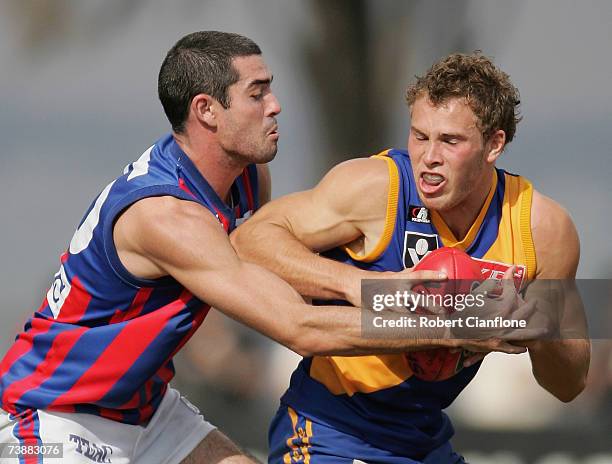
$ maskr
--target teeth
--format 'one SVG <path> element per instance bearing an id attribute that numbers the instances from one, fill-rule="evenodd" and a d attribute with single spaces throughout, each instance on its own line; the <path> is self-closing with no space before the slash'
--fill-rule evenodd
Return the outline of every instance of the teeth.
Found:
<path id="1" fill-rule="evenodd" d="M 434 174 L 428 174 L 426 173 L 422 175 L 424 179 L 427 183 L 434 184 L 440 184 L 444 179 L 442 176 Z"/>

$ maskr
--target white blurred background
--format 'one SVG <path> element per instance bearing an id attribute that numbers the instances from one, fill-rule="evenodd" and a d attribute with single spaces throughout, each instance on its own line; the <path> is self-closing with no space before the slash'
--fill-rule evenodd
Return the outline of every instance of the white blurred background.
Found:
<path id="1" fill-rule="evenodd" d="M 1 205 L 0 254 L 4 259 L 0 289 L 3 304 L 0 322 L 0 354 L 4 353 L 28 315 L 38 307 L 74 230 L 93 197 L 131 161 L 169 128 L 156 94 L 157 71 L 168 49 L 183 35 L 197 30 L 212 29 L 238 32 L 256 40 L 274 74 L 274 90 L 282 104 L 280 150 L 272 166 L 274 197 L 311 186 L 334 164 L 349 157 L 369 155 L 389 146 L 405 147 L 409 124 L 403 93 L 414 74 L 422 74 L 436 60 L 451 52 L 481 50 L 510 75 L 521 93 L 524 119 L 499 165 L 530 178 L 538 190 L 562 203 L 573 217 L 581 236 L 582 252 L 579 278 L 611 278 L 612 268 L 610 201 L 612 109 L 612 2 L 605 0 L 514 0 L 225 0 L 221 1 L 99 0 L 3 0 L 0 4 L 0 185 Z M 612 346 L 600 340 L 596 343 L 588 390 L 570 406 L 559 403 L 534 384 L 527 356 L 492 356 L 450 411 L 457 427 L 456 447 L 476 463 L 612 463 Z M 203 409 L 205 415 L 243 445 L 265 455 L 267 426 L 298 357 L 214 313 L 179 358 L 176 385 Z"/>

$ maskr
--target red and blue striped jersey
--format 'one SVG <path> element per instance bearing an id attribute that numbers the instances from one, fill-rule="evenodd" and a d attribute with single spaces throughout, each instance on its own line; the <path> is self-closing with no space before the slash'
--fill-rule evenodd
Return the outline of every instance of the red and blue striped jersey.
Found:
<path id="1" fill-rule="evenodd" d="M 215 215 L 228 233 L 236 226 L 236 221 L 248 217 L 258 206 L 258 184 L 255 164 L 248 166 L 236 180 L 231 188 L 232 208 L 221 200 L 171 135 L 167 135 L 146 150 L 138 160 L 128 165 L 122 175 L 107 185 L 90 206 L 61 259 L 60 268 L 42 304 L 29 320 L 0 364 L 0 403 L 3 410 L 16 415 L 28 408 L 67 412 L 91 413 L 128 424 L 145 424 L 153 414 L 174 375 L 173 356 L 188 340 L 205 318 L 209 308 L 170 276 L 154 280 L 141 279 L 128 272 L 119 259 L 113 240 L 113 225 L 119 214 L 135 202 L 147 197 L 170 196 L 199 203 Z"/>

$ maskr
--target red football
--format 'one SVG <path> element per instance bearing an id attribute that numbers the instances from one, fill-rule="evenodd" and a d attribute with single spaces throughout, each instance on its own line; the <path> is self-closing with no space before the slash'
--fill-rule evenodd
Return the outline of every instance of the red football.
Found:
<path id="1" fill-rule="evenodd" d="M 483 280 L 480 265 L 467 254 L 459 249 L 444 247 L 427 254 L 413 269 L 418 270 L 425 270 L 444 271 L 448 277 L 448 281 L 414 286 L 415 291 L 428 294 L 447 295 L 469 294 L 472 289 L 474 282 L 479 282 Z M 460 371 L 463 367 L 464 355 L 463 350 L 455 353 L 445 348 L 409 352 L 406 356 L 415 377 L 428 381 L 439 381 L 448 379 Z M 454 308 L 450 307 L 446 311 L 453 312 Z"/>

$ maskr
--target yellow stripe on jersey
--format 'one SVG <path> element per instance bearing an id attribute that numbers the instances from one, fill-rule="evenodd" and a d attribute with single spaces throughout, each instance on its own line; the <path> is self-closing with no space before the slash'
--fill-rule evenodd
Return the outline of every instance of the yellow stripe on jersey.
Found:
<path id="1" fill-rule="evenodd" d="M 445 247 L 449 247 L 458 248 L 464 251 L 468 249 L 476 237 L 488 210 L 497 187 L 497 172 L 494 170 L 493 180 L 487 197 L 476 219 L 468 231 L 466 235 L 462 240 L 458 240 L 439 214 L 435 211 L 431 210 L 432 221 L 439 234 Z"/>
<path id="2" fill-rule="evenodd" d="M 535 278 L 537 267 L 535 250 L 532 238 L 531 225 L 531 209 L 533 193 L 533 185 L 523 177 L 505 174 L 505 189 L 502 207 L 502 215 L 496 240 L 483 257 L 483 259 L 512 264 L 521 264 L 526 266 L 526 279 L 531 280 Z"/>
<path id="3" fill-rule="evenodd" d="M 384 159 L 387 163 L 389 176 L 389 185 L 386 214 L 384 229 L 382 234 L 375 247 L 368 253 L 364 255 L 360 255 L 356 253 L 347 246 L 342 247 L 344 250 L 353 260 L 363 262 L 371 262 L 377 259 L 385 250 L 389 244 L 392 238 L 395 226 L 397 211 L 397 206 L 399 191 L 399 173 L 398 168 L 394 161 L 386 155 L 389 150 L 386 150 L 376 155 L 372 156 L 372 158 Z"/>
<path id="4" fill-rule="evenodd" d="M 309 376 L 325 385 L 334 395 L 345 394 L 352 396 L 355 392 L 370 393 L 396 386 L 400 384 L 413 374 L 404 355 L 391 354 L 385 355 L 350 357 L 341 357 L 337 356 L 327 357 L 313 357 Z"/>

